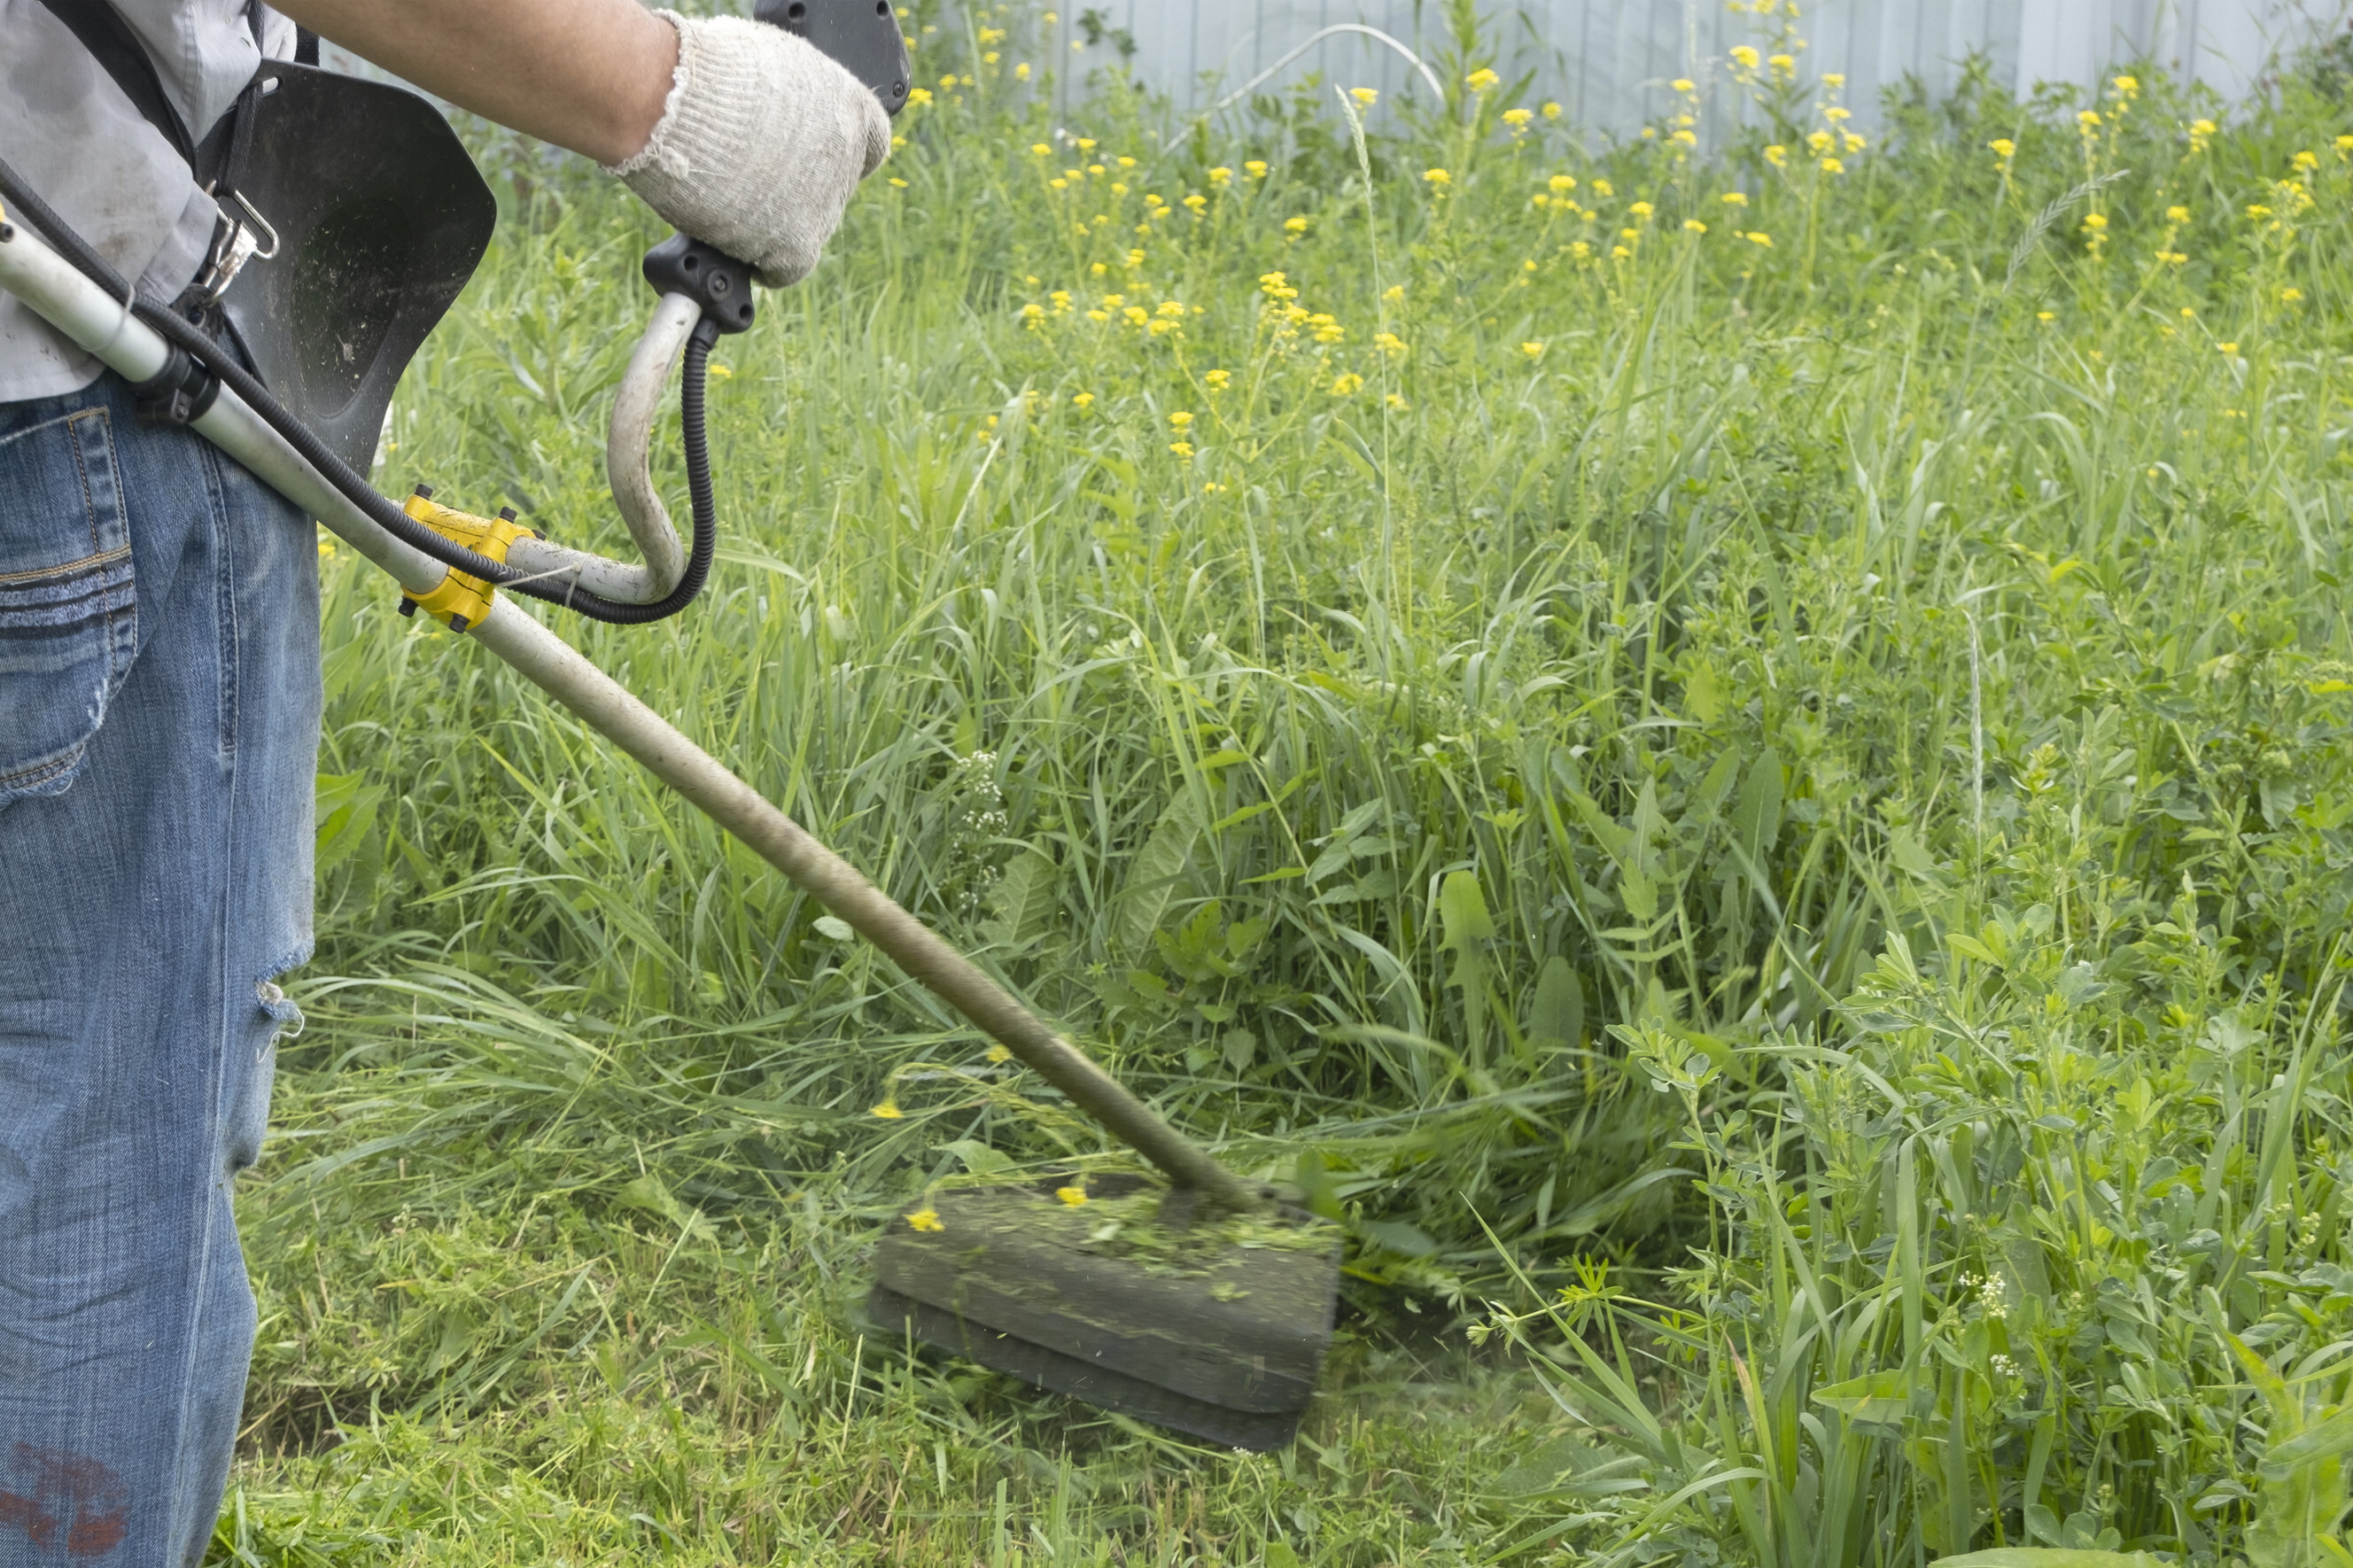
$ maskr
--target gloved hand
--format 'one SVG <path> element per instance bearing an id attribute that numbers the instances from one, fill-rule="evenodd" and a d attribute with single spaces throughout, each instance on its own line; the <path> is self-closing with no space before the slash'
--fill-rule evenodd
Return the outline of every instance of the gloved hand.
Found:
<path id="1" fill-rule="evenodd" d="M 679 35 L 679 59 L 663 113 L 644 149 L 609 170 L 673 226 L 754 268 L 764 284 L 779 288 L 800 280 L 812 270 L 858 183 L 881 164 L 890 151 L 889 120 L 871 89 L 807 40 L 775 26 L 736 17 L 692 18 L 659 10 Z"/>

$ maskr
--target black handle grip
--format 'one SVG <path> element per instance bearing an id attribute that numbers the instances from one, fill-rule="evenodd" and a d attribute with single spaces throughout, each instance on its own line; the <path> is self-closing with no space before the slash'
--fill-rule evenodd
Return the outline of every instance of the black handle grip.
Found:
<path id="1" fill-rule="evenodd" d="M 907 103 L 912 76 L 911 65 L 896 13 L 890 0 L 757 0 L 754 19 L 778 26 L 806 39 L 852 72 L 873 90 L 887 113 L 895 116 Z"/>

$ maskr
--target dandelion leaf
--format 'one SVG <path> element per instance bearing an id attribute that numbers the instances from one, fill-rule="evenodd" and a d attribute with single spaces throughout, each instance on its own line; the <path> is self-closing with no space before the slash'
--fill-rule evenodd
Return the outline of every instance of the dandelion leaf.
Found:
<path id="1" fill-rule="evenodd" d="M 1580 1044 L 1584 1031 L 1584 1009 L 1581 982 L 1566 959 L 1557 954 L 1548 957 L 1540 970 L 1528 1017 L 1527 1035 L 1537 1047 L 1571 1047 Z"/>
<path id="2" fill-rule="evenodd" d="M 1052 858 L 1033 846 L 1021 851 L 997 874 L 987 896 L 989 917 L 983 926 L 983 934 L 992 944 L 1018 949 L 1042 937 L 1050 927 L 1057 890 L 1058 868 Z"/>
<path id="3" fill-rule="evenodd" d="M 1136 955 L 1152 951 L 1154 937 L 1189 870 L 1204 826 L 1197 800 L 1190 789 L 1180 789 L 1169 803 L 1145 843 L 1131 863 L 1116 910 L 1113 937 L 1122 950 Z"/>

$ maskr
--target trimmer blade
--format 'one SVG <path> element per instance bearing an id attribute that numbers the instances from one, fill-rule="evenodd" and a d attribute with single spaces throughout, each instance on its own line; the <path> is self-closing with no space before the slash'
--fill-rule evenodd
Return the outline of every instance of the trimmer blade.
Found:
<path id="1" fill-rule="evenodd" d="M 924 1227 L 897 1221 L 878 1252 L 878 1282 L 867 1308 L 878 1325 L 1090 1404 L 1241 1449 L 1266 1450 L 1289 1443 L 1310 1402 L 1332 1331 L 1340 1248 L 1336 1231 L 1296 1211 L 1177 1227 L 1157 1222 L 1158 1193 L 1137 1183 L 1121 1192 L 1100 1180 L 1086 1203 L 1072 1205 L 1043 1189 L 1004 1187 L 941 1192 L 921 1215 Z"/>

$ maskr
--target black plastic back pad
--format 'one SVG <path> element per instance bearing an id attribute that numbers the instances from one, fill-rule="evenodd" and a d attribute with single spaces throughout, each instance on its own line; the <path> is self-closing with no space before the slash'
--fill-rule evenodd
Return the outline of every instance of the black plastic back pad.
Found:
<path id="1" fill-rule="evenodd" d="M 907 102 L 913 72 L 903 37 L 891 0 L 758 0 L 754 17 L 803 37 L 849 69 L 872 89 L 887 112 L 894 117 Z"/>

